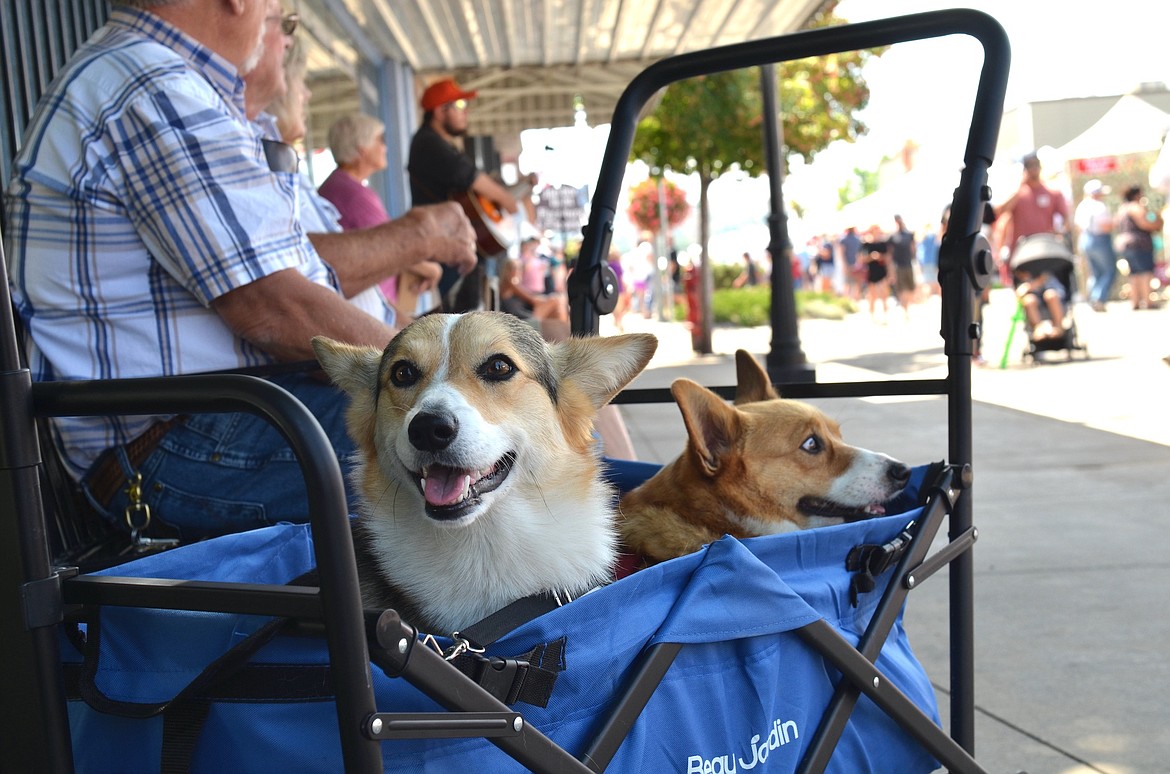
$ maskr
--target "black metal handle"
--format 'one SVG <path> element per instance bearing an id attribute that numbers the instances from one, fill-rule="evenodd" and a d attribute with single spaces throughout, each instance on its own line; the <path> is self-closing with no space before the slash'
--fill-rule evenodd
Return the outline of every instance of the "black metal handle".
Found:
<path id="1" fill-rule="evenodd" d="M 343 478 L 331 442 L 313 414 L 286 389 L 253 376 L 214 374 L 114 380 L 35 383 L 32 388 L 33 409 L 38 416 L 78 416 L 190 413 L 247 412 L 263 416 L 277 428 L 296 455 L 307 484 L 309 512 L 319 573 L 327 642 L 331 660 L 342 745 L 347 771 L 381 771 L 381 749 L 363 738 L 361 731 L 365 719 L 376 710 Z"/>
<path id="2" fill-rule="evenodd" d="M 995 149 L 1006 86 L 1010 49 L 1005 31 L 991 16 L 975 10 L 953 9 L 815 30 L 683 54 L 659 61 L 634 78 L 617 103 L 579 258 L 569 285 L 573 331 L 577 334 L 597 334 L 600 315 L 588 292 L 589 283 L 607 256 L 603 253 L 612 232 L 617 200 L 639 113 L 655 92 L 673 82 L 709 73 L 956 34 L 970 35 L 982 43 L 985 54 L 967 146 L 962 180 L 950 223 L 966 228 L 962 233 L 977 233 L 980 211 L 967 202 L 978 202 Z"/>

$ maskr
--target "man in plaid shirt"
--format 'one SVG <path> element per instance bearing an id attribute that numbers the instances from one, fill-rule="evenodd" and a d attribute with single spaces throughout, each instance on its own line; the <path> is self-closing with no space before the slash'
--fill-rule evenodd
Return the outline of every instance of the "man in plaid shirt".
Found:
<path id="1" fill-rule="evenodd" d="M 277 0 L 123 0 L 115 3 L 109 21 L 74 55 L 43 98 L 25 136 L 6 197 L 12 298 L 28 333 L 26 345 L 35 380 L 95 379 L 183 374 L 310 359 L 313 334 L 382 347 L 394 335 L 393 319 L 375 319 L 346 300 L 417 261 L 432 260 L 466 271 L 475 264 L 474 231 L 456 204 L 417 208 L 376 230 L 306 236 L 297 216 L 297 174 L 269 170 L 258 133 L 245 117 L 242 76 L 258 62 L 271 24 L 289 26 Z M 249 415 L 223 415 L 67 418 L 54 421 L 55 438 L 93 505 L 117 523 L 127 504 L 126 483 L 141 473 L 143 497 L 155 516 L 169 522 L 188 538 L 307 517 L 300 469 L 284 441 L 267 423 Z M 343 460 L 353 451 L 342 421 L 345 400 L 331 387 L 304 374 L 276 378 L 318 416 Z"/>

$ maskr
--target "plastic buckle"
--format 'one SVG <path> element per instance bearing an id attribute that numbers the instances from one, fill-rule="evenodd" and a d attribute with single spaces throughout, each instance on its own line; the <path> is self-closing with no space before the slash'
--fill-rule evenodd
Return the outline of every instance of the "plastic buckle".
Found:
<path id="1" fill-rule="evenodd" d="M 479 661 L 475 680 L 482 688 L 506 704 L 513 703 L 528 669 L 528 664 L 514 659 L 493 657 Z"/>

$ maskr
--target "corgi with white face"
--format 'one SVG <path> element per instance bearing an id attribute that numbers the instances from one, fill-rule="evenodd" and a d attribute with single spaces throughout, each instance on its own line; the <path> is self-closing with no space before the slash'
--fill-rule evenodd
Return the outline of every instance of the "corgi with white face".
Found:
<path id="1" fill-rule="evenodd" d="M 316 338 L 312 344 L 324 370 L 351 398 L 346 424 L 359 449 L 360 463 L 354 473 L 363 497 L 354 531 L 365 606 L 396 609 L 418 628 L 437 633 L 454 632 L 525 596 L 548 591 L 575 596 L 609 580 L 617 557 L 613 490 L 601 478 L 592 422 L 598 410 L 647 365 L 658 343 L 650 334 L 574 339 L 549 345 L 527 323 L 502 312 L 424 316 L 403 330 L 383 351 Z"/>
<path id="2" fill-rule="evenodd" d="M 676 380 L 671 389 L 682 414 L 689 438 L 683 454 L 621 499 L 619 523 L 624 545 L 648 564 L 684 555 L 727 534 L 742 538 L 843 523 L 884 514 L 883 504 L 899 493 L 909 481 L 910 467 L 886 455 L 845 444 L 837 423 L 809 404 L 780 398 L 765 372 L 749 352 L 737 351 L 737 383 L 735 405 L 728 405 L 719 395 L 687 379 Z"/>

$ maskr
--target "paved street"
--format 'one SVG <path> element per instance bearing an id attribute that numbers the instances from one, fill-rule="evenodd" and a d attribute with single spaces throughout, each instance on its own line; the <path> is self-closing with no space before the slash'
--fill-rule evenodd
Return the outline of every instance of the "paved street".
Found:
<path id="1" fill-rule="evenodd" d="M 1075 310 L 1080 340 L 1088 346 L 1091 359 L 1031 366 L 1021 364 L 1022 338 L 1018 331 L 1005 369 L 998 368 L 1015 302 L 1010 292 L 996 291 L 986 314 L 985 355 L 990 364 L 973 373 L 975 490 L 976 642 L 977 759 L 991 773 L 1063 774 L 1165 772 L 1170 758 L 1170 737 L 1164 730 L 1170 711 L 1170 618 L 1157 603 L 1170 583 L 1166 528 L 1170 518 L 1170 368 L 1161 358 L 1170 353 L 1170 310 L 1133 312 L 1121 302 L 1098 314 L 1079 304 Z M 909 321 L 895 308 L 886 324 L 875 324 L 864 311 L 840 321 L 803 320 L 800 327 L 802 348 L 821 382 L 946 377 L 937 299 L 912 308 Z M 946 400 L 941 397 L 816 400 L 840 422 L 847 440 L 918 464 L 946 457 L 947 444 Z M 634 386 L 667 386 L 681 374 L 711 386 L 734 384 L 733 350 L 743 347 L 761 357 L 770 349 L 769 329 L 717 329 L 713 356 L 693 357 L 688 333 L 679 325 L 629 318 L 626 330 L 651 330 L 660 336 L 660 352 Z M 946 578 L 942 572 L 911 596 L 906 619 L 912 643 L 938 688 L 945 715 L 949 677 Z M 685 435 L 676 406 L 668 404 L 622 408 L 640 458 L 664 462 L 680 453 Z"/>

